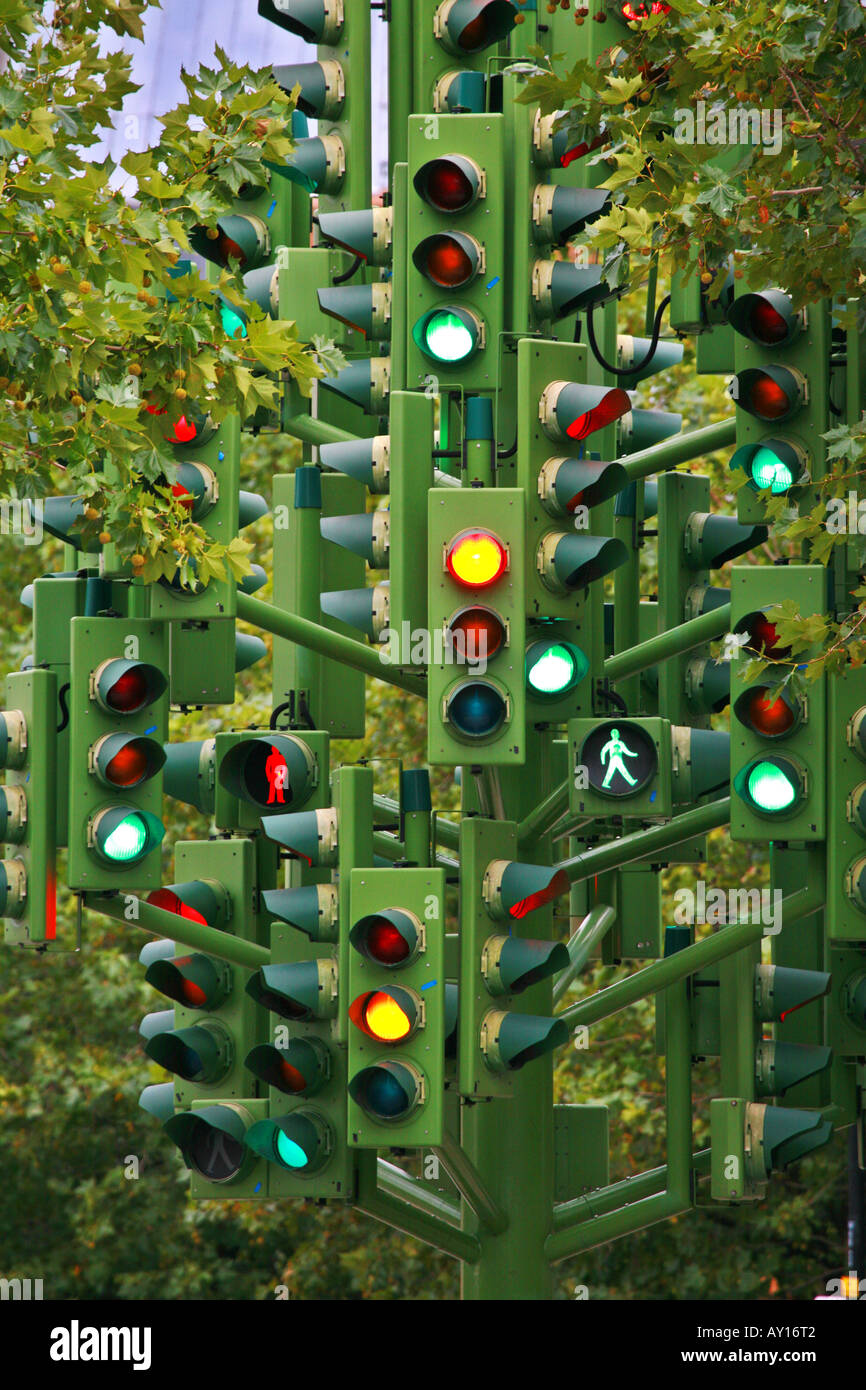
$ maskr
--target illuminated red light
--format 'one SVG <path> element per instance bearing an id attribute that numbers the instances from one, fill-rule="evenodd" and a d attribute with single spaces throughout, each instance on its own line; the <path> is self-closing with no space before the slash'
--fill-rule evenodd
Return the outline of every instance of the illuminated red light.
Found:
<path id="1" fill-rule="evenodd" d="M 451 542 L 446 555 L 446 564 L 448 571 L 457 582 L 465 586 L 475 588 L 487 587 L 499 579 L 507 567 L 508 555 L 506 547 L 489 531 L 477 529 L 461 533 Z"/>
<path id="2" fill-rule="evenodd" d="M 111 784 L 118 787 L 134 787 L 144 778 L 148 768 L 148 759 L 145 751 L 139 743 L 131 742 L 120 749 L 108 763 L 104 773 Z"/>
<path id="3" fill-rule="evenodd" d="M 641 3 L 632 3 L 628 0 L 621 7 L 621 13 L 626 20 L 638 22 L 653 15 L 670 13 L 671 6 L 663 0 L 651 0 L 651 4 Z"/>
<path id="4" fill-rule="evenodd" d="M 432 205 L 442 211 L 459 211 L 469 206 L 474 198 L 476 190 L 465 172 L 457 165 L 446 159 L 439 159 L 432 162 L 426 182 L 426 194 Z"/>
<path id="5" fill-rule="evenodd" d="M 175 914 L 192 921 L 208 925 L 206 918 L 194 908 L 182 901 L 178 895 L 166 888 L 160 888 L 150 893 L 147 898 L 148 903 L 164 910 Z"/>
<path id="6" fill-rule="evenodd" d="M 469 660 L 490 659 L 499 651 L 505 640 L 505 628 L 499 616 L 491 610 L 481 607 L 473 607 L 464 610 L 453 619 L 449 626 L 449 630 L 461 656 Z"/>
<path id="7" fill-rule="evenodd" d="M 515 902 L 509 909 L 509 917 L 516 919 L 521 919 L 538 908 L 555 899 L 568 891 L 569 883 L 567 874 L 563 870 L 556 873 L 547 886 L 524 899 Z"/>
<path id="8" fill-rule="evenodd" d="M 790 653 L 790 648 L 782 646 L 779 642 L 776 626 L 768 620 L 764 614 L 759 613 L 749 616 L 747 630 L 748 636 L 746 644 L 747 648 L 758 652 L 770 659 L 774 659 L 785 656 Z"/>
<path id="9" fill-rule="evenodd" d="M 444 287 L 459 287 L 472 278 L 475 268 L 470 257 L 460 245 L 450 237 L 443 235 L 432 246 L 426 258 L 426 273 L 434 283 Z"/>
<path id="10" fill-rule="evenodd" d="M 398 964 L 410 956 L 410 946 L 395 925 L 385 919 L 380 919 L 371 926 L 366 937 L 366 945 L 369 956 L 379 963 L 389 965 Z"/>
<path id="11" fill-rule="evenodd" d="M 748 717 L 755 731 L 770 737 L 779 736 L 789 731 L 795 723 L 795 713 L 780 696 L 773 700 L 768 699 L 768 687 L 759 687 L 751 692 L 748 704 Z"/>
<path id="12" fill-rule="evenodd" d="M 181 483 L 174 483 L 171 488 L 172 495 L 176 498 L 181 505 L 188 509 L 192 509 L 195 503 L 195 499 L 192 493 Z"/>
<path id="13" fill-rule="evenodd" d="M 770 346 L 785 341 L 789 333 L 789 329 L 785 319 L 771 304 L 762 300 L 757 303 L 751 312 L 749 322 L 752 335 L 756 340 L 762 344 Z"/>
<path id="14" fill-rule="evenodd" d="M 173 433 L 167 437 L 169 441 L 181 444 L 189 443 L 195 440 L 198 434 L 198 429 L 194 422 L 190 420 L 185 416 L 181 416 L 174 424 Z"/>
<path id="15" fill-rule="evenodd" d="M 299 1093 L 305 1091 L 307 1083 L 301 1072 L 283 1059 L 279 1061 L 279 1071 L 282 1079 L 285 1084 L 285 1089 L 293 1093 Z"/>
<path id="16" fill-rule="evenodd" d="M 149 694 L 148 681 L 139 669 L 130 669 L 125 672 L 112 684 L 105 697 L 107 705 L 112 709 L 124 713 L 132 713 L 143 707 Z"/>
<path id="17" fill-rule="evenodd" d="M 230 257 L 239 261 L 242 268 L 246 263 L 246 257 L 238 244 L 224 233 L 220 233 L 217 243 L 218 253 L 223 265 L 228 265 Z"/>
<path id="18" fill-rule="evenodd" d="M 749 397 L 749 405 L 760 418 L 768 421 L 778 419 L 788 414 L 791 404 L 788 395 L 780 385 L 767 375 L 759 375 L 752 388 Z"/>
<path id="19" fill-rule="evenodd" d="M 580 440 L 620 418 L 630 409 L 630 402 L 627 394 L 618 387 L 607 394 L 597 406 L 579 416 L 567 426 L 566 433 L 569 438 Z"/>

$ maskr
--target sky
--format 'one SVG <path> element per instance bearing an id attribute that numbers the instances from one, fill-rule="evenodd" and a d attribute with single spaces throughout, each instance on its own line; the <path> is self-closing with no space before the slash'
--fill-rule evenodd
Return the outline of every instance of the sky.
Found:
<path id="1" fill-rule="evenodd" d="M 235 62 L 259 66 L 315 60 L 315 48 L 257 15 L 256 0 L 163 0 L 163 8 L 146 11 L 144 42 L 121 38 L 105 28 L 103 50 L 108 53 L 122 48 L 133 55 L 132 78 L 142 89 L 126 98 L 122 113 L 102 146 L 93 147 L 88 156 L 96 161 L 109 154 L 117 163 L 128 150 L 144 150 L 157 142 L 159 129 L 155 118 L 186 98 L 179 76 L 181 66 L 194 72 L 202 63 L 214 67 L 214 43 L 219 43 Z M 373 114 L 373 187 L 381 188 L 387 185 L 387 29 L 375 11 L 372 16 L 372 67 L 376 75 Z"/>

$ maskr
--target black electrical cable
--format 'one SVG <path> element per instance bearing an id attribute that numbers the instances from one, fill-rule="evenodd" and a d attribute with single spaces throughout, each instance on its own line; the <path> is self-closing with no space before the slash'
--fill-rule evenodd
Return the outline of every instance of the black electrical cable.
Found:
<path id="1" fill-rule="evenodd" d="M 333 285 L 339 285 L 344 283 L 353 277 L 360 268 L 366 263 L 364 257 L 360 255 L 356 255 L 353 263 L 348 270 L 340 275 L 333 277 Z"/>
<path id="2" fill-rule="evenodd" d="M 599 349 L 595 334 L 593 320 L 594 305 L 587 309 L 587 324 L 589 344 L 594 356 L 603 369 L 618 377 L 630 377 L 647 365 L 653 356 L 659 340 L 662 316 L 671 301 L 671 296 L 667 295 L 660 303 L 655 317 L 652 336 L 649 348 L 642 360 L 625 368 L 616 367 L 608 362 L 602 355 Z"/>

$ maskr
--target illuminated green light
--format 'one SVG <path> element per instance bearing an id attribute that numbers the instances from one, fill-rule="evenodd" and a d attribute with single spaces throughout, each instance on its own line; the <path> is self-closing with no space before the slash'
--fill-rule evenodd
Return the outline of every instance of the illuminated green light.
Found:
<path id="1" fill-rule="evenodd" d="M 550 647 L 531 667 L 528 674 L 528 680 L 531 687 L 538 692 L 546 694 L 555 694 L 567 689 L 575 674 L 575 660 L 568 648 L 560 644 Z"/>
<path id="2" fill-rule="evenodd" d="M 288 1167 L 296 1169 L 306 1168 L 308 1161 L 308 1157 L 303 1148 L 283 1132 L 279 1131 L 276 1138 L 276 1146 L 278 1158 Z"/>
<path id="3" fill-rule="evenodd" d="M 228 337 L 233 338 L 239 337 L 244 338 L 248 335 L 244 319 L 233 307 L 226 302 L 222 302 L 220 308 L 222 327 Z"/>
<path id="4" fill-rule="evenodd" d="M 748 774 L 747 783 L 747 793 L 757 807 L 766 812 L 778 812 L 788 809 L 797 798 L 797 788 L 785 771 L 774 763 L 763 761 L 755 764 Z"/>
<path id="5" fill-rule="evenodd" d="M 103 846 L 103 852 L 107 858 L 117 862 L 132 862 L 143 853 L 148 842 L 148 830 L 146 825 L 138 815 L 133 813 L 122 820 L 108 835 Z"/>
<path id="6" fill-rule="evenodd" d="M 773 450 L 761 446 L 756 452 L 752 461 L 751 470 L 753 480 L 759 488 L 768 489 L 774 494 L 784 494 L 795 482 L 793 471 Z"/>
<path id="7" fill-rule="evenodd" d="M 472 352 L 475 346 L 474 336 L 459 316 L 450 311 L 441 311 L 432 315 L 428 321 L 424 332 L 425 344 L 429 353 L 438 360 L 445 362 L 460 362 L 467 358 Z"/>

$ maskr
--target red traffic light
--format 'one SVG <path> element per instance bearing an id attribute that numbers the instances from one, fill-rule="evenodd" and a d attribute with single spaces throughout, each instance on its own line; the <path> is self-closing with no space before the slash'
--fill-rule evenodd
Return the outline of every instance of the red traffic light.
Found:
<path id="1" fill-rule="evenodd" d="M 476 239 L 463 233 L 447 232 L 425 238 L 413 251 L 413 261 L 417 268 L 434 284 L 444 288 L 458 288 L 467 284 L 477 276 L 483 264 L 483 251 Z"/>
<path id="2" fill-rule="evenodd" d="M 776 625 L 770 621 L 763 612 L 757 611 L 746 616 L 738 625 L 737 630 L 740 635 L 745 635 L 744 647 L 771 660 L 781 659 L 790 654 L 790 647 L 782 645 L 779 641 Z"/>
<path id="3" fill-rule="evenodd" d="M 133 715 L 146 708 L 157 700 L 166 690 L 168 684 L 164 675 L 157 667 L 144 663 L 118 658 L 106 661 L 91 674 L 91 696 L 109 714 Z"/>
<path id="4" fill-rule="evenodd" d="M 419 169 L 414 178 L 414 186 L 420 197 L 437 211 L 448 213 L 464 212 L 478 199 L 483 183 L 483 177 L 479 166 L 472 160 L 463 156 L 454 155 L 439 157 L 428 162 Z"/>
<path id="5" fill-rule="evenodd" d="M 374 964 L 390 968 L 407 965 L 423 947 L 424 933 L 421 923 L 414 914 L 404 909 L 388 908 L 361 918 L 354 925 L 350 934 L 351 944 L 364 958 Z"/>
<path id="6" fill-rule="evenodd" d="M 670 13 L 671 6 L 663 0 L 650 0 L 650 4 L 644 3 L 640 0 L 636 3 L 632 3 L 632 0 L 627 0 L 621 6 L 621 13 L 624 19 L 630 22 L 639 22 L 653 15 Z"/>
<path id="7" fill-rule="evenodd" d="M 748 700 L 744 712 L 746 720 L 755 732 L 766 737 L 779 737 L 791 731 L 798 722 L 796 709 L 792 704 L 781 696 L 770 699 L 770 687 L 760 686 L 748 691 Z"/>
<path id="8" fill-rule="evenodd" d="M 805 380 L 797 370 L 770 364 L 765 368 L 750 368 L 737 374 L 732 384 L 731 395 L 737 405 L 758 419 L 768 423 L 788 419 L 799 410 L 805 399 Z"/>
<path id="9" fill-rule="evenodd" d="M 497 581 L 508 567 L 508 549 L 492 532 L 479 528 L 462 532 L 451 541 L 446 551 L 445 564 L 449 573 L 458 584 L 472 588 L 488 587 Z"/>
<path id="10" fill-rule="evenodd" d="M 506 627 L 500 616 L 493 610 L 480 605 L 474 605 L 463 609 L 452 618 L 448 625 L 448 632 L 460 657 L 468 661 L 489 660 L 501 649 L 506 639 Z"/>

